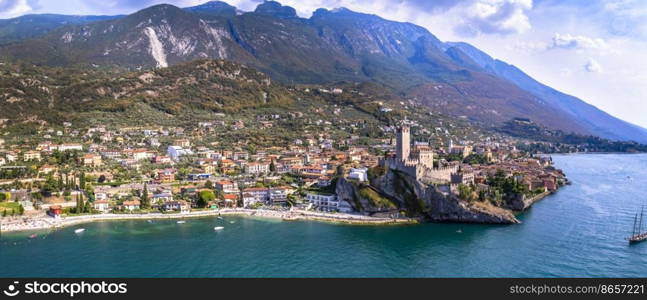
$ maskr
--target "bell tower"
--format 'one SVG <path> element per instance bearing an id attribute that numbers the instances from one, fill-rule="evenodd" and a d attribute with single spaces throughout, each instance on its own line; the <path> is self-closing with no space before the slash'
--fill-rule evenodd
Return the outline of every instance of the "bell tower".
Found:
<path id="1" fill-rule="evenodd" d="M 410 154 L 410 129 L 407 125 L 402 125 L 397 132 L 396 151 L 397 159 L 401 161 L 405 161 L 409 158 Z"/>

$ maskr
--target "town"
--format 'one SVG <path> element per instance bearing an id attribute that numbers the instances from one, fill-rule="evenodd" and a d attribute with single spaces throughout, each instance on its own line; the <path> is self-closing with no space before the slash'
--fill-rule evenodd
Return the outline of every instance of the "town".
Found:
<path id="1" fill-rule="evenodd" d="M 339 178 L 366 185 L 385 168 L 399 168 L 408 172 L 419 181 L 434 185 L 442 192 L 470 202 L 479 201 L 517 210 L 526 209 L 524 205 L 513 204 L 512 198 L 545 196 L 567 182 L 563 173 L 553 167 L 550 157 L 535 157 L 516 148 L 517 141 L 510 139 L 450 142 L 441 147 L 433 147 L 429 142 L 412 140 L 410 129 L 423 130 L 416 123 L 405 119 L 399 125 L 386 128 L 386 138 L 374 140 L 370 145 L 356 143 L 357 135 L 334 141 L 328 133 L 308 133 L 285 147 L 267 147 L 250 150 L 239 147 L 228 148 L 216 142 L 211 145 L 200 145 L 201 138 L 219 129 L 234 130 L 245 126 L 244 122 L 201 122 L 191 129 L 176 127 L 115 127 L 99 126 L 82 130 L 67 122 L 59 130 L 49 129 L 41 132 L 42 141 L 35 145 L 5 145 L 5 140 L 0 140 L 0 206 L 4 229 L 36 219 L 102 214 L 138 214 L 155 212 L 185 214 L 190 212 L 217 211 L 222 209 L 291 210 L 345 214 L 388 216 L 394 218 L 408 216 L 404 208 L 392 205 L 371 209 L 360 207 L 351 200 L 338 197 L 334 190 Z M 272 126 L 272 121 L 260 121 L 259 126 Z"/>

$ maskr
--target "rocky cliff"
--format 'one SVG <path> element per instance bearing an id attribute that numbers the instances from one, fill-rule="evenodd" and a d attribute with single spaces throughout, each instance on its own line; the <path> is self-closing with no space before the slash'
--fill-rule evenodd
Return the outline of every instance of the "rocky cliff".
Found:
<path id="1" fill-rule="evenodd" d="M 418 216 L 434 222 L 486 223 L 490 224 L 515 224 L 519 222 L 511 211 L 493 206 L 489 204 L 478 202 L 471 203 L 462 200 L 451 194 L 441 192 L 439 188 L 416 181 L 414 178 L 396 170 L 387 170 L 385 174 L 372 180 L 370 186 L 380 197 L 389 201 L 394 209 L 405 211 L 411 216 Z M 388 210 L 384 205 L 377 207 L 375 205 L 376 201 L 372 199 L 368 193 L 361 191 L 367 187 L 341 178 L 337 183 L 336 191 L 340 199 L 349 202 L 356 210 L 366 212 L 376 212 Z"/>

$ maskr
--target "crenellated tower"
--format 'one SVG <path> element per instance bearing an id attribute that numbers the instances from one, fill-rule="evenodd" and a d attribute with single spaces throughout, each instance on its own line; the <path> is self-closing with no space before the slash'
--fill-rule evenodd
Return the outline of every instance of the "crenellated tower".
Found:
<path id="1" fill-rule="evenodd" d="M 409 126 L 403 125 L 397 130 L 396 151 L 396 155 L 397 159 L 401 161 L 405 161 L 409 159 L 410 155 L 410 130 Z"/>

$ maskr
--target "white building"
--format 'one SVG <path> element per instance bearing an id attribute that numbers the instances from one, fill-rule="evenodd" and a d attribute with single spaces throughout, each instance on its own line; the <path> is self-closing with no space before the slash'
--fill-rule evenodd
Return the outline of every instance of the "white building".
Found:
<path id="1" fill-rule="evenodd" d="M 259 163 L 253 162 L 245 165 L 244 169 L 246 174 L 261 174 L 268 173 L 269 171 L 270 164 L 266 163 Z"/>
<path id="2" fill-rule="evenodd" d="M 103 192 L 95 192 L 95 202 L 98 201 L 108 200 L 108 196 L 107 193 Z"/>
<path id="3" fill-rule="evenodd" d="M 95 210 L 97 210 L 102 212 L 106 212 L 110 210 L 110 208 L 109 201 L 105 200 L 95 200 L 93 204 Z"/>
<path id="4" fill-rule="evenodd" d="M 83 150 L 83 146 L 80 144 L 62 144 L 58 146 L 58 150 L 63 152 L 66 151 L 81 151 Z"/>
<path id="5" fill-rule="evenodd" d="M 339 211 L 339 202 L 340 202 L 335 194 L 308 193 L 306 196 L 306 200 L 311 203 L 313 208 L 318 210 L 330 212 L 333 211 Z"/>
<path id="6" fill-rule="evenodd" d="M 193 153 L 190 149 L 185 149 L 180 146 L 169 146 L 167 149 L 167 153 L 170 158 L 174 160 L 178 160 L 181 156 L 194 154 Z"/>
<path id="7" fill-rule="evenodd" d="M 368 169 L 366 168 L 351 168 L 348 178 L 351 179 L 357 180 L 363 182 L 368 180 L 368 176 L 367 173 Z"/>

